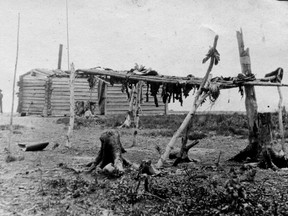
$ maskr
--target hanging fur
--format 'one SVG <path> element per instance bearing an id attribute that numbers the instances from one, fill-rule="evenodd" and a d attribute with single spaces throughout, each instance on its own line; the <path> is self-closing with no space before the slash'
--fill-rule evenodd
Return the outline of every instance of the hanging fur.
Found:
<path id="1" fill-rule="evenodd" d="M 211 102 L 215 102 L 218 98 L 220 94 L 220 91 L 219 84 L 215 83 L 210 83 L 209 86 L 209 98 Z"/>

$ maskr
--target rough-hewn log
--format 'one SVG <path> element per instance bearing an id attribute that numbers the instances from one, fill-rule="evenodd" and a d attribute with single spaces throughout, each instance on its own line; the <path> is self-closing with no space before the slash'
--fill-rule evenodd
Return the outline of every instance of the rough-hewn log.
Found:
<path id="1" fill-rule="evenodd" d="M 121 79 L 136 81 L 142 81 L 156 83 L 166 83 L 177 84 L 180 82 L 185 82 L 188 84 L 199 86 L 203 80 L 202 78 L 198 78 L 194 77 L 195 78 L 180 77 L 172 76 L 174 77 L 161 75 L 162 76 L 143 76 L 135 74 L 127 74 L 127 71 L 112 71 L 96 69 L 79 69 L 76 71 L 80 74 L 84 74 L 99 75 L 97 76 L 103 75 L 120 78 Z M 288 84 L 276 83 L 271 83 L 263 81 L 261 81 L 258 79 L 254 81 L 249 81 L 242 83 L 241 84 L 241 85 L 248 86 L 277 86 L 288 87 Z M 224 89 L 235 88 L 239 87 L 239 84 L 233 83 L 233 81 L 219 81 L 217 82 L 220 86 L 220 89 Z M 190 71 L 186 73 L 190 73 Z"/>
<path id="2" fill-rule="evenodd" d="M 255 157 L 257 153 L 257 147 L 259 143 L 258 138 L 258 130 L 259 132 L 257 117 L 257 104 L 255 90 L 254 86 L 245 86 L 245 102 L 246 112 L 248 120 L 249 132 L 249 143 L 247 147 L 234 157 L 230 160 L 241 161 L 245 160 L 248 157 L 252 158 L 256 158 Z M 250 59 L 249 48 L 245 49 L 242 30 L 236 32 L 237 39 L 238 43 L 238 47 L 240 59 L 240 63 L 243 75 L 249 76 L 252 74 L 251 67 L 251 63 Z"/>
<path id="3" fill-rule="evenodd" d="M 167 145 L 165 151 L 161 156 L 156 165 L 158 168 L 162 167 L 164 162 L 168 157 L 172 147 L 175 144 L 176 140 L 180 135 L 186 128 L 190 121 L 192 117 L 196 112 L 197 109 L 202 103 L 208 95 L 208 94 L 203 92 L 202 89 L 205 85 L 211 71 L 213 67 L 214 61 L 214 57 L 215 56 L 211 57 L 210 63 L 207 71 L 198 90 L 194 99 L 193 105 L 192 108 L 187 115 L 183 121 L 181 125 L 175 133 L 170 141 Z M 214 41 L 213 49 L 216 50 L 217 43 L 218 39 L 218 35 L 216 35 Z"/>

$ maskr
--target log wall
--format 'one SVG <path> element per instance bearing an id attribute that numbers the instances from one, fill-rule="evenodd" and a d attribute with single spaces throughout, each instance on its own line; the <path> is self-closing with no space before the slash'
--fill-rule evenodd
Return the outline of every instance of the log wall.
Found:
<path id="1" fill-rule="evenodd" d="M 69 79 L 68 77 L 65 77 L 61 78 L 53 78 L 52 81 L 51 105 L 51 115 L 54 116 L 58 116 L 69 115 L 70 111 L 70 98 Z M 75 87 L 74 91 L 75 101 L 89 101 L 96 102 L 98 101 L 97 96 L 97 88 L 94 88 L 91 92 L 89 88 L 89 83 L 87 82 L 87 78 L 76 78 L 74 83 Z"/>
<path id="2" fill-rule="evenodd" d="M 121 88 L 121 84 L 116 84 L 113 86 L 108 86 L 107 91 L 106 106 L 106 110 L 105 114 L 123 114 L 127 112 L 129 108 L 129 104 L 126 93 L 122 93 Z M 146 102 L 146 87 L 144 84 L 143 89 L 143 102 L 141 106 L 143 112 L 139 114 L 141 114 L 145 115 L 152 114 L 150 115 L 164 114 L 165 110 L 165 105 L 160 97 L 158 97 L 158 101 L 159 107 L 156 107 L 154 102 L 154 98 L 149 94 L 149 100 L 150 101 Z"/>
<path id="3" fill-rule="evenodd" d="M 69 116 L 70 110 L 70 102 L 69 77 L 45 77 L 21 76 L 18 83 L 19 89 L 18 98 L 19 96 L 18 111 L 20 113 L 25 113 L 29 115 L 58 116 Z M 105 115 L 116 114 L 125 114 L 129 108 L 129 104 L 126 93 L 121 93 L 121 84 L 116 84 L 113 86 L 109 85 L 107 88 L 105 107 Z M 91 92 L 86 78 L 75 78 L 75 101 L 91 101 L 98 104 L 97 84 Z M 164 114 L 165 110 L 165 104 L 163 103 L 161 98 L 158 98 L 159 107 L 155 107 L 154 98 L 149 94 L 149 102 L 146 102 L 146 87 L 143 87 L 143 104 L 141 104 L 142 114 L 146 115 L 151 114 Z M 100 111 L 97 106 L 96 114 L 100 114 Z"/>
<path id="4" fill-rule="evenodd" d="M 33 114 L 42 115 L 45 110 L 45 93 L 46 95 L 45 88 L 47 78 L 39 79 L 35 79 L 32 77 L 22 77 L 18 83 L 19 87 L 19 101 L 18 110 L 20 113 Z"/>

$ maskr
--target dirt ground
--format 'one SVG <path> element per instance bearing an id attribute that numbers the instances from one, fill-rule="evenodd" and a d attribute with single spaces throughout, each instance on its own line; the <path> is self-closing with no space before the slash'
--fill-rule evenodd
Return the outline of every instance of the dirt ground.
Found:
<path id="1" fill-rule="evenodd" d="M 1 151 L 0 178 L 0 216 L 13 215 L 113 215 L 110 210 L 105 207 L 107 200 L 106 194 L 97 193 L 97 197 L 93 193 L 88 196 L 76 196 L 75 193 L 71 194 L 67 193 L 65 196 L 58 190 L 59 194 L 52 194 L 51 185 L 53 182 L 59 184 L 61 179 L 77 182 L 78 177 L 73 172 L 73 170 L 85 170 L 84 165 L 93 160 L 99 150 L 100 144 L 99 138 L 102 132 L 107 129 L 102 125 L 96 125 L 89 127 L 81 127 L 74 131 L 71 150 L 65 147 L 65 136 L 67 132 L 67 126 L 64 124 L 57 124 L 57 118 L 46 118 L 34 116 L 23 117 L 15 116 L 14 121 L 15 129 L 12 137 L 11 148 L 12 155 L 20 160 L 8 163 L 5 162 L 5 153 L 4 148 L 8 146 L 8 137 L 9 131 L 6 126 L 9 124 L 9 116 L 4 114 L 0 116 L 0 147 Z M 208 138 L 202 139 L 198 145 L 190 150 L 189 157 L 199 160 L 199 164 L 213 164 L 218 160 L 219 154 L 222 151 L 220 161 L 224 163 L 229 158 L 234 155 L 247 145 L 247 140 L 236 136 L 217 136 L 211 133 Z M 159 155 L 154 146 L 159 145 L 163 151 L 169 141 L 169 137 L 156 136 L 150 137 L 146 136 L 148 130 L 141 130 L 139 133 L 137 146 L 131 148 L 133 131 L 130 129 L 121 129 L 121 141 L 124 147 L 128 151 L 124 154 L 130 161 L 140 163 L 144 159 L 151 159 L 153 163 L 157 162 Z M 32 152 L 23 152 L 17 143 L 33 142 L 41 142 L 46 140 L 50 143 L 44 151 Z M 84 211 L 82 206 L 87 206 L 87 199 L 91 201 L 90 207 Z M 73 168 L 72 172 L 69 167 Z M 102 181 L 110 181 L 105 179 Z M 273 171 L 266 171 L 269 173 Z"/>

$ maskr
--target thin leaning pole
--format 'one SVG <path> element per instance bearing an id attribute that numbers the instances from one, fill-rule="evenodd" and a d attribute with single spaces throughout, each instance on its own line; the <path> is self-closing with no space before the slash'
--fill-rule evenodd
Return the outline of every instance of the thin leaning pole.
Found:
<path id="1" fill-rule="evenodd" d="M 14 102 L 15 89 L 16 77 L 18 63 L 19 45 L 19 38 L 20 20 L 20 13 L 18 13 L 18 18 L 17 35 L 17 40 L 16 53 L 16 57 L 14 73 L 13 82 L 12 97 L 12 101 L 10 117 L 10 127 L 9 125 L 10 130 L 9 134 L 8 149 L 9 154 L 11 151 L 11 142 L 13 131 L 13 120 Z"/>

